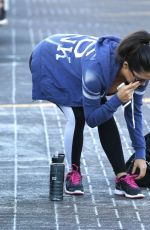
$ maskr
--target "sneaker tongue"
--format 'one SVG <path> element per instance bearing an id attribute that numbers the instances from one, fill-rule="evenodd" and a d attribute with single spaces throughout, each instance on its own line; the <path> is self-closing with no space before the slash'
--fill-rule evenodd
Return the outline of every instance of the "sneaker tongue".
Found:
<path id="1" fill-rule="evenodd" d="M 80 173 L 80 167 L 74 164 L 72 165 L 72 169 Z"/>

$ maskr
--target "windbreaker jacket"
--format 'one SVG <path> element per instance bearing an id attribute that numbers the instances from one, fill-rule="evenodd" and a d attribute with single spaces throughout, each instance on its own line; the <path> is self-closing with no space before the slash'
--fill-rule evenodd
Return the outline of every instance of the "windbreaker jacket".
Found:
<path id="1" fill-rule="evenodd" d="M 83 107 L 86 121 L 91 128 L 99 125 L 111 118 L 116 110 L 122 104 L 116 93 L 105 103 L 101 105 L 101 98 L 107 95 L 109 89 L 116 77 L 119 67 L 115 55 L 116 49 L 120 41 L 119 37 L 107 36 L 99 38 L 91 36 L 68 34 L 57 34 L 47 38 L 38 44 L 33 51 L 32 56 L 31 68 L 33 85 L 32 94 L 33 100 L 47 100 L 59 105 L 79 107 Z M 126 107 L 124 113 L 133 147 L 134 147 L 137 159 L 145 159 L 145 141 L 143 136 L 142 119 L 142 113 L 141 108 L 143 95 L 148 82 L 145 85 L 134 92 L 133 101 L 134 99 L 134 109 L 130 105 Z M 135 128 L 133 124 L 133 111 L 134 113 Z"/>

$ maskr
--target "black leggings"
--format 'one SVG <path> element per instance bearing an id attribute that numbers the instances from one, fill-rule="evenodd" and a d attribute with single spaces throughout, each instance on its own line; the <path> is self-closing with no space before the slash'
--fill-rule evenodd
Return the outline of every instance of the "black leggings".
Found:
<path id="1" fill-rule="evenodd" d="M 114 118 L 112 117 L 111 119 L 101 125 L 98 126 L 98 131 L 101 144 L 111 164 L 115 174 L 126 171 L 126 168 L 123 153 L 120 137 L 116 123 Z M 70 119 L 74 119 L 73 125 L 72 124 L 68 127 L 73 127 L 71 128 L 73 135 L 71 141 L 69 133 L 65 135 L 69 137 L 64 137 L 67 139 L 66 146 L 69 147 L 69 143 L 71 147 L 70 151 L 71 157 L 71 164 L 76 164 L 80 169 L 80 161 L 83 144 L 83 134 L 85 122 L 84 114 L 83 109 L 82 107 L 73 107 L 71 108 L 67 107 L 73 112 L 74 118 L 73 117 Z M 61 106 L 61 110 L 64 112 L 63 108 L 66 108 Z M 71 145 L 69 142 L 72 142 Z"/>

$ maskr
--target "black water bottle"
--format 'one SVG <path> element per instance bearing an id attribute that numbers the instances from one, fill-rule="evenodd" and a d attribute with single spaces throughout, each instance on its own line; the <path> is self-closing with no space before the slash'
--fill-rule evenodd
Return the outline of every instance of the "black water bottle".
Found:
<path id="1" fill-rule="evenodd" d="M 59 201 L 63 200 L 63 196 L 64 178 L 64 174 L 65 170 L 64 159 L 65 155 L 61 153 L 60 152 L 57 156 L 53 156 L 52 158 L 52 162 L 50 166 L 50 199 L 53 201 Z"/>

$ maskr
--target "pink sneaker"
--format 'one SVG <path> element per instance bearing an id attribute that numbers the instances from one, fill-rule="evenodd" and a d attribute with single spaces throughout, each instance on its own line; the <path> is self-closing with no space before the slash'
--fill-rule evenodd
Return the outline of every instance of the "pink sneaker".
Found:
<path id="1" fill-rule="evenodd" d="M 78 165 L 77 167 L 74 163 L 74 165 L 72 165 L 72 171 L 67 174 L 65 182 L 65 191 L 67 194 L 76 195 L 83 195 L 84 193 L 84 191 L 82 183 L 82 177 L 78 170 Z"/>
<path id="2" fill-rule="evenodd" d="M 140 189 L 136 183 L 133 175 L 128 174 L 119 178 L 116 178 L 116 183 L 115 194 L 119 195 L 123 195 L 128 198 L 134 199 L 135 198 L 144 198 L 144 195 L 142 194 Z"/>

